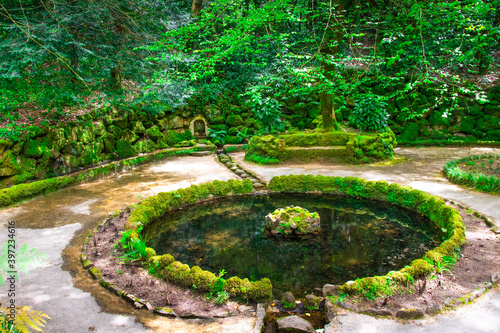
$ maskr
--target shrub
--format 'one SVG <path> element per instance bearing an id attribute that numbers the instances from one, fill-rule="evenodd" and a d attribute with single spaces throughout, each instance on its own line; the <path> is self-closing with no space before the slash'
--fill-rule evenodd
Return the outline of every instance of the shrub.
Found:
<path id="1" fill-rule="evenodd" d="M 366 130 L 382 130 L 387 126 L 389 115 L 387 111 L 387 103 L 379 96 L 371 94 L 366 94 L 359 98 L 356 102 L 349 119 L 350 124 L 358 128 Z"/>

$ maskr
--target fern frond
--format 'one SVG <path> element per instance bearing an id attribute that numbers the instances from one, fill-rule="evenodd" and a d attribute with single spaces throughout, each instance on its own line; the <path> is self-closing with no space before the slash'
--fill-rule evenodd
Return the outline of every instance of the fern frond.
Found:
<path id="1" fill-rule="evenodd" d="M 43 329 L 46 323 L 46 319 L 51 319 L 48 315 L 40 311 L 31 310 L 31 307 L 26 306 L 16 307 L 16 315 L 14 321 L 14 327 L 21 333 L 29 333 L 31 329 L 36 331 L 43 332 Z M 5 311 L 7 308 L 0 308 L 1 311 Z"/>

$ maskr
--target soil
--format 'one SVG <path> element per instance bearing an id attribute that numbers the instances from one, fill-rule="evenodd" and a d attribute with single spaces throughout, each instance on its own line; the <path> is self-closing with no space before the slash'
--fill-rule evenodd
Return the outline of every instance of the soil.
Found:
<path id="1" fill-rule="evenodd" d="M 487 158 L 475 160 L 470 161 L 461 163 L 460 168 L 463 170 L 468 172 L 481 173 L 487 176 L 491 176 L 500 177 L 500 157 L 495 158 Z"/>
<path id="2" fill-rule="evenodd" d="M 462 247 L 457 264 L 449 270 L 425 280 L 416 280 L 414 284 L 397 291 L 390 297 L 371 300 L 361 297 L 349 297 L 344 302 L 350 303 L 353 308 L 359 311 L 369 308 L 389 310 L 394 315 L 400 308 L 420 308 L 424 310 L 435 304 L 443 304 L 448 297 L 457 299 L 485 286 L 490 280 L 491 275 L 500 271 L 500 263 L 497 252 L 500 245 L 500 238 L 491 231 L 483 219 L 472 215 L 472 212 L 451 203 L 450 205 L 459 211 L 466 226 L 467 243 Z M 121 232 L 129 215 L 125 212 L 111 220 L 97 231 L 87 246 L 87 256 L 102 273 L 106 279 L 127 292 L 147 301 L 154 307 L 171 307 L 179 317 L 197 317 L 208 318 L 225 317 L 231 315 L 255 316 L 255 307 L 233 302 L 229 302 L 222 306 L 218 306 L 212 301 L 207 300 L 207 295 L 197 293 L 191 290 L 180 287 L 165 280 L 152 277 L 139 263 L 125 264 L 119 261 L 116 253 L 121 251 L 113 247 L 121 237 Z"/>
<path id="3" fill-rule="evenodd" d="M 123 251 L 120 245 L 116 246 L 120 238 L 129 214 L 125 212 L 111 219 L 95 233 L 91 240 L 87 245 L 87 258 L 99 269 L 106 280 L 128 293 L 147 301 L 154 307 L 167 307 L 173 309 L 177 316 L 184 318 L 220 318 L 235 315 L 245 314 L 251 316 L 255 316 L 254 307 L 233 302 L 229 302 L 221 306 L 216 305 L 213 301 L 207 300 L 207 295 L 197 293 L 189 289 L 180 287 L 163 279 L 156 278 L 148 273 L 147 269 L 144 269 L 139 262 L 126 264 L 120 261 L 118 253 Z"/>

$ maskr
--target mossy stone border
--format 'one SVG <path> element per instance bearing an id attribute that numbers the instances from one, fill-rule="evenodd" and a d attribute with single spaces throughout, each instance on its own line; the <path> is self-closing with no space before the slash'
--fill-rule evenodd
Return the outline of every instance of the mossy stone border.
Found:
<path id="1" fill-rule="evenodd" d="M 368 181 L 364 179 L 355 177 L 336 177 L 304 175 L 274 176 L 268 184 L 268 190 L 279 192 L 317 192 L 383 201 L 398 205 L 415 211 L 427 217 L 446 232 L 446 238 L 439 246 L 427 252 L 422 259 L 416 259 L 409 265 L 398 271 L 392 271 L 384 276 L 367 277 L 344 283 L 338 290 L 343 293 L 350 294 L 358 294 L 369 288 L 375 287 L 393 281 L 406 284 L 412 276 L 424 276 L 434 271 L 436 267 L 428 262 L 441 262 L 443 257 L 457 254 L 460 248 L 465 242 L 465 227 L 458 211 L 446 205 L 444 200 L 440 198 L 410 187 L 404 187 L 396 183 L 390 184 L 384 181 Z"/>
<path id="2" fill-rule="evenodd" d="M 211 183 L 196 185 L 170 192 L 162 192 L 139 203 L 129 217 L 124 230 L 132 230 L 130 238 L 139 239 L 139 229 L 160 217 L 169 211 L 177 209 L 182 206 L 214 198 L 219 198 L 234 195 L 240 195 L 252 193 L 254 188 L 250 178 L 242 181 L 236 180 L 220 181 L 216 180 Z M 169 281 L 185 287 L 191 287 L 195 284 L 198 291 L 209 291 L 213 289 L 218 278 L 213 272 L 203 270 L 197 266 L 192 267 L 175 260 L 171 254 L 157 255 L 154 249 L 148 247 L 146 251 L 147 255 L 145 259 L 148 263 L 158 266 L 157 270 L 163 273 Z M 247 278 L 243 279 L 236 276 L 225 280 L 224 288 L 232 297 L 256 301 L 269 300 L 272 295 L 272 285 L 268 277 L 257 281 L 250 282 Z"/>

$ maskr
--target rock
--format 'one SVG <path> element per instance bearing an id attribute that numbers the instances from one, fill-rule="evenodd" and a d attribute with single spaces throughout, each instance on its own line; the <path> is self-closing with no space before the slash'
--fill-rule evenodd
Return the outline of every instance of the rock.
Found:
<path id="1" fill-rule="evenodd" d="M 170 118 L 168 123 L 169 129 L 175 129 L 182 128 L 184 125 L 184 120 L 183 118 L 178 116 L 173 116 L 175 117 Z"/>
<path id="2" fill-rule="evenodd" d="M 307 321 L 297 316 L 287 316 L 289 317 L 284 317 L 277 320 L 278 330 L 279 333 L 290 332 L 315 332 L 313 326 Z"/>
<path id="3" fill-rule="evenodd" d="M 389 310 L 385 309 L 369 308 L 359 311 L 362 313 L 370 315 L 379 316 L 392 316 L 392 314 Z"/>
<path id="4" fill-rule="evenodd" d="M 140 309 L 144 308 L 144 304 L 143 304 L 139 302 L 134 302 L 134 306 L 139 309 Z"/>
<path id="5" fill-rule="evenodd" d="M 410 319 L 419 318 L 424 316 L 424 312 L 423 310 L 418 308 L 406 309 L 402 308 L 396 313 L 396 317 L 402 319 Z"/>
<path id="6" fill-rule="evenodd" d="M 207 156 L 212 154 L 212 152 L 210 151 L 194 151 L 196 152 L 191 152 L 190 155 L 193 156 Z"/>
<path id="7" fill-rule="evenodd" d="M 16 159 L 12 151 L 8 150 L 2 155 L 4 156 L 0 156 L 0 177 L 6 177 L 16 175 L 21 173 L 21 168 L 16 160 Z"/>
<path id="8" fill-rule="evenodd" d="M 441 305 L 437 303 L 432 305 L 427 308 L 426 313 L 432 315 L 439 313 L 441 310 L 442 312 L 442 307 Z"/>
<path id="9" fill-rule="evenodd" d="M 296 301 L 292 293 L 288 291 L 283 294 L 283 296 L 281 302 L 282 307 L 287 310 L 294 310 L 296 307 Z"/>
<path id="10" fill-rule="evenodd" d="M 245 173 L 241 174 L 238 175 L 238 176 L 243 179 L 247 178 L 249 176 Z"/>
<path id="11" fill-rule="evenodd" d="M 337 302 L 337 305 L 345 309 L 347 309 L 353 311 L 357 311 L 357 309 L 355 305 L 351 303 L 347 302 Z"/>
<path id="12" fill-rule="evenodd" d="M 275 305 L 276 303 L 274 302 L 272 303 L 266 307 L 265 312 L 266 316 L 270 315 L 274 313 L 278 313 L 281 311 Z"/>
<path id="13" fill-rule="evenodd" d="M 253 186 L 255 190 L 263 190 L 265 189 L 265 185 L 261 183 L 255 183 Z"/>
<path id="14" fill-rule="evenodd" d="M 303 235 L 320 232 L 320 218 L 317 212 L 311 213 L 305 209 L 297 206 L 295 207 L 292 206 L 284 208 L 277 209 L 272 213 L 268 214 L 266 217 L 266 228 L 269 230 L 276 230 L 280 233 L 289 234 L 294 233 L 299 235 Z M 292 228 L 292 224 L 295 224 L 295 228 Z"/>
<path id="15" fill-rule="evenodd" d="M 458 299 L 451 298 L 447 298 L 444 302 L 444 306 L 447 307 L 455 307 L 459 305 L 463 304 L 463 301 Z"/>
<path id="16" fill-rule="evenodd" d="M 254 184 L 259 182 L 259 180 L 254 178 L 251 178 L 251 182 Z"/>
<path id="17" fill-rule="evenodd" d="M 490 282 L 491 283 L 487 283 L 485 287 L 487 290 L 492 289 L 493 288 L 493 284 Z"/>
<path id="18" fill-rule="evenodd" d="M 169 317 L 176 317 L 176 314 L 174 310 L 170 308 L 166 307 L 158 307 L 153 310 L 153 311 L 158 314 L 162 316 Z"/>
<path id="19" fill-rule="evenodd" d="M 336 311 L 335 306 L 332 301 L 328 298 L 326 298 L 325 301 L 325 315 L 327 322 L 331 322 L 335 319 L 336 315 Z"/>
<path id="20" fill-rule="evenodd" d="M 262 330 L 264 323 L 264 318 L 266 313 L 265 309 L 265 305 L 263 303 L 259 303 L 258 305 L 257 303 L 256 315 L 257 319 L 253 330 L 253 333 L 260 333 Z"/>
<path id="21" fill-rule="evenodd" d="M 492 284 L 496 284 L 500 279 L 500 273 L 496 272 L 498 273 L 494 273 L 491 277 L 491 282 Z"/>
<path id="22" fill-rule="evenodd" d="M 331 322 L 326 325 L 325 325 L 323 333 L 333 333 L 337 332 L 334 327 L 334 323 L 332 322 Z"/>
<path id="23" fill-rule="evenodd" d="M 307 295 L 302 303 L 303 303 L 305 309 L 309 311 L 316 310 L 320 309 L 319 308 L 320 301 L 319 298 L 314 295 L 310 294 L 308 295 Z"/>
<path id="24" fill-rule="evenodd" d="M 153 311 L 154 307 L 148 302 L 146 302 L 145 305 L 148 310 L 149 311 Z"/>
<path id="25" fill-rule="evenodd" d="M 323 295 L 324 297 L 329 296 L 338 295 L 338 288 L 341 286 L 337 285 L 329 284 L 325 284 L 322 289 Z"/>

